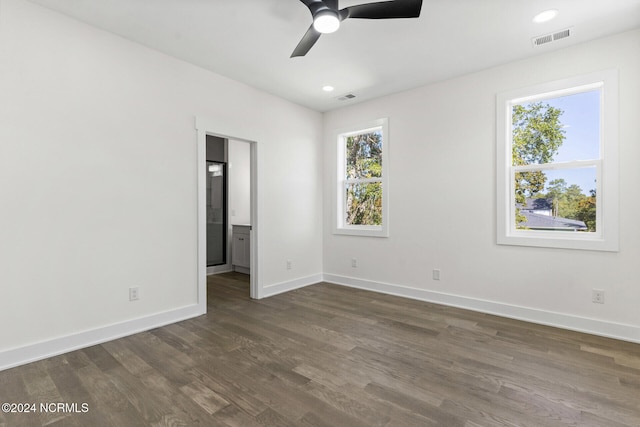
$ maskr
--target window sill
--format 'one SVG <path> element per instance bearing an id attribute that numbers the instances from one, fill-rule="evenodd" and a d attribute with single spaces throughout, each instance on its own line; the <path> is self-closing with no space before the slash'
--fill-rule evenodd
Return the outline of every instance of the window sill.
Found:
<path id="1" fill-rule="evenodd" d="M 522 231 L 518 231 L 511 235 L 498 236 L 497 243 L 500 245 L 507 245 L 567 249 L 615 252 L 619 252 L 618 242 L 610 239 L 606 240 L 601 237 L 595 236 L 580 232 L 536 231 L 532 232 Z"/>
<path id="2" fill-rule="evenodd" d="M 382 237 L 384 238 L 389 237 L 387 230 L 381 227 L 372 227 L 361 226 L 352 228 L 342 227 L 333 229 L 333 234 L 340 235 L 360 236 L 367 237 Z"/>

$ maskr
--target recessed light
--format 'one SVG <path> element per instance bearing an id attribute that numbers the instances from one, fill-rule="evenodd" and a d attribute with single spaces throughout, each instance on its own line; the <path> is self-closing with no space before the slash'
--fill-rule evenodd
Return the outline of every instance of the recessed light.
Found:
<path id="1" fill-rule="evenodd" d="M 533 22 L 537 23 L 541 23 L 549 21 L 553 19 L 557 16 L 558 12 L 558 10 L 552 9 L 541 12 L 534 16 L 533 21 Z"/>
<path id="2" fill-rule="evenodd" d="M 326 85 L 322 87 L 322 90 L 326 92 L 332 92 L 334 89 L 334 87 L 330 85 Z"/>

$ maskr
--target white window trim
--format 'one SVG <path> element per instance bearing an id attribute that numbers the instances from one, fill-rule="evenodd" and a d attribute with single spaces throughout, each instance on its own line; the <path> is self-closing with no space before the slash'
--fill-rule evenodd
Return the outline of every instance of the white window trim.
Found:
<path id="1" fill-rule="evenodd" d="M 618 251 L 619 247 L 618 140 L 618 85 L 617 70 L 607 70 L 596 73 L 565 79 L 497 94 L 497 244 L 574 249 L 608 251 Z M 598 88 L 601 92 L 601 116 L 600 159 L 589 161 L 578 161 L 545 165 L 511 166 L 511 145 L 512 131 L 511 117 L 513 105 L 545 98 L 564 96 Z M 512 174 L 514 170 L 559 169 L 587 166 L 596 166 L 597 172 L 596 192 L 598 199 L 596 210 L 596 233 L 530 230 L 515 230 L 515 192 Z"/>
<path id="2" fill-rule="evenodd" d="M 388 183 L 389 171 L 389 145 L 390 138 L 387 118 L 382 118 L 377 120 L 348 128 L 339 129 L 334 132 L 336 144 L 337 162 L 334 185 L 334 204 L 333 233 L 343 235 L 378 237 L 389 237 L 389 231 L 389 187 Z M 344 188 L 346 183 L 356 181 L 344 179 L 345 163 L 345 149 L 344 138 L 356 134 L 367 132 L 376 129 L 381 129 L 383 136 L 382 173 L 382 178 L 361 179 L 356 182 L 382 182 L 382 222 L 381 226 L 349 225 L 345 224 Z"/>

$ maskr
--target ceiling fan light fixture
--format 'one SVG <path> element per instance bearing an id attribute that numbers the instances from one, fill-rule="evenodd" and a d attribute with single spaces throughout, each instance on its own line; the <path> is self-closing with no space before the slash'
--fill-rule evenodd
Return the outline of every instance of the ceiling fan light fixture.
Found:
<path id="1" fill-rule="evenodd" d="M 314 29 L 319 32 L 324 34 L 328 33 L 332 33 L 338 30 L 340 26 L 340 20 L 336 12 L 330 10 L 326 10 L 317 14 L 314 18 L 313 25 Z"/>
<path id="2" fill-rule="evenodd" d="M 324 33 L 330 33 L 338 30 L 342 21 L 349 18 L 360 19 L 386 19 L 409 18 L 419 18 L 423 0 L 417 0 L 377 1 L 345 7 L 340 9 L 338 5 L 340 0 L 300 0 L 309 10 L 312 16 L 313 22 L 291 54 L 291 58 L 305 56 Z"/>

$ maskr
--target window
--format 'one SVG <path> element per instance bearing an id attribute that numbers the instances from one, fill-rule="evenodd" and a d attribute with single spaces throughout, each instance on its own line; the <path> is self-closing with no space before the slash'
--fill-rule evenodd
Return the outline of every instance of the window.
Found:
<path id="1" fill-rule="evenodd" d="M 497 241 L 501 244 L 612 251 L 618 251 L 617 73 L 612 70 L 591 75 L 573 78 L 500 94 L 497 99 L 497 218 L 498 222 Z"/>
<path id="2" fill-rule="evenodd" d="M 387 119 L 381 119 L 357 128 L 358 130 L 341 131 L 337 133 L 337 178 L 336 217 L 334 233 L 343 234 L 382 237 L 388 237 L 388 187 L 387 183 L 388 173 L 388 156 L 389 144 Z"/>

